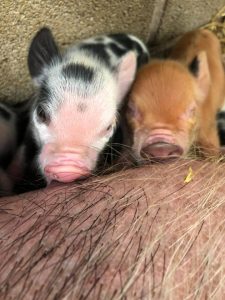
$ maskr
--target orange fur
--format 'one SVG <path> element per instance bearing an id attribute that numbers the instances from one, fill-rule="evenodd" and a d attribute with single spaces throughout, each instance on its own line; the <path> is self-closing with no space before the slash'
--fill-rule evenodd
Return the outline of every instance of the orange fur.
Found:
<path id="1" fill-rule="evenodd" d="M 133 130 L 134 136 L 133 150 L 139 157 L 141 154 L 141 150 L 149 144 L 154 132 L 166 131 L 165 138 L 162 142 L 174 144 L 182 148 L 183 155 L 187 154 L 192 145 L 197 145 L 206 156 L 214 155 L 219 153 L 219 141 L 216 124 L 216 114 L 223 105 L 225 94 L 225 77 L 221 57 L 221 50 L 219 41 L 214 34 L 206 30 L 197 30 L 185 34 L 178 42 L 172 50 L 168 60 L 155 60 L 144 66 L 138 73 L 130 95 L 129 108 L 127 114 L 128 122 Z M 197 74 L 192 74 L 189 68 L 195 57 L 199 58 Z"/>

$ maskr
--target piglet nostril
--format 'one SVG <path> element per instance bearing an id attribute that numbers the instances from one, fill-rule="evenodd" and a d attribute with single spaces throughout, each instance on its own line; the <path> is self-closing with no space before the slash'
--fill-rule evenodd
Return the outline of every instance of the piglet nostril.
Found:
<path id="1" fill-rule="evenodd" d="M 142 157 L 146 158 L 146 157 L 155 159 L 160 160 L 164 160 L 170 158 L 174 158 L 179 157 L 183 154 L 183 150 L 180 146 L 163 142 L 156 142 L 158 143 L 151 144 L 144 147 L 141 151 L 141 153 Z"/>
<path id="2" fill-rule="evenodd" d="M 183 150 L 179 147 L 177 149 L 173 150 L 169 153 L 169 156 L 179 157 L 180 156 L 183 154 Z"/>

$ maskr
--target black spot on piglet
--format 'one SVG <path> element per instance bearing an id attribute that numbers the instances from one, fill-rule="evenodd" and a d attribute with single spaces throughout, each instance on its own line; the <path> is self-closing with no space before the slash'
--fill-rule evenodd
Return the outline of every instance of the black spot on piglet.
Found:
<path id="1" fill-rule="evenodd" d="M 98 44 L 92 43 L 84 43 L 86 44 L 81 44 L 80 49 L 88 51 L 90 53 L 102 61 L 107 65 L 110 65 L 110 57 L 108 53 L 107 52 L 107 47 L 102 43 L 96 43 Z"/>
<path id="2" fill-rule="evenodd" d="M 113 52 L 113 53 L 119 57 L 123 56 L 127 51 L 126 49 L 122 48 L 116 44 L 114 43 L 109 43 L 108 46 Z"/>
<path id="3" fill-rule="evenodd" d="M 85 82 L 92 82 L 94 75 L 94 70 L 90 67 L 88 67 L 82 64 L 78 64 L 72 63 L 68 65 L 64 67 L 63 66 L 62 72 L 63 76 L 68 78 L 72 78 L 84 81 Z"/>

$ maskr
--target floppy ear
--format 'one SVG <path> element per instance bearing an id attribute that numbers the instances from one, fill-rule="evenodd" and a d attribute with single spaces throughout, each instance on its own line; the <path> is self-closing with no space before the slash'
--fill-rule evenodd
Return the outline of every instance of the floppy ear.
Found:
<path id="1" fill-rule="evenodd" d="M 137 66 L 137 57 L 135 53 L 136 52 L 130 51 L 122 57 L 116 69 L 117 73 L 117 78 L 119 89 L 118 103 L 119 105 L 128 92 L 134 80 L 136 72 Z"/>
<path id="2" fill-rule="evenodd" d="M 32 41 L 29 49 L 28 58 L 28 65 L 30 74 L 33 79 L 41 74 L 44 67 L 52 62 L 53 58 L 58 57 L 60 57 L 60 53 L 54 39 L 50 29 L 44 27 L 39 31 L 37 33 L 34 37 Z"/>
<path id="3" fill-rule="evenodd" d="M 196 79 L 196 82 L 200 92 L 200 95 L 201 101 L 204 101 L 206 98 L 208 94 L 211 81 L 208 63 L 207 56 L 205 51 L 202 51 L 195 57 L 189 65 L 189 69 Z"/>

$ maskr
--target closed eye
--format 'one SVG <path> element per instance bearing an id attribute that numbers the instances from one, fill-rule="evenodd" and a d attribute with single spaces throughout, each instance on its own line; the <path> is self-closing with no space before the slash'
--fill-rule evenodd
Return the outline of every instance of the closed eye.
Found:
<path id="1" fill-rule="evenodd" d="M 113 126 L 111 123 L 106 129 L 107 132 L 111 130 Z"/>
<path id="2" fill-rule="evenodd" d="M 110 124 L 106 127 L 106 128 L 101 131 L 100 136 L 102 137 L 107 136 L 111 134 L 115 126 L 115 122 Z"/>
<path id="3" fill-rule="evenodd" d="M 193 105 L 189 106 L 183 114 L 179 116 L 179 119 L 187 120 L 195 118 L 196 114 L 196 107 L 193 103 Z"/>

